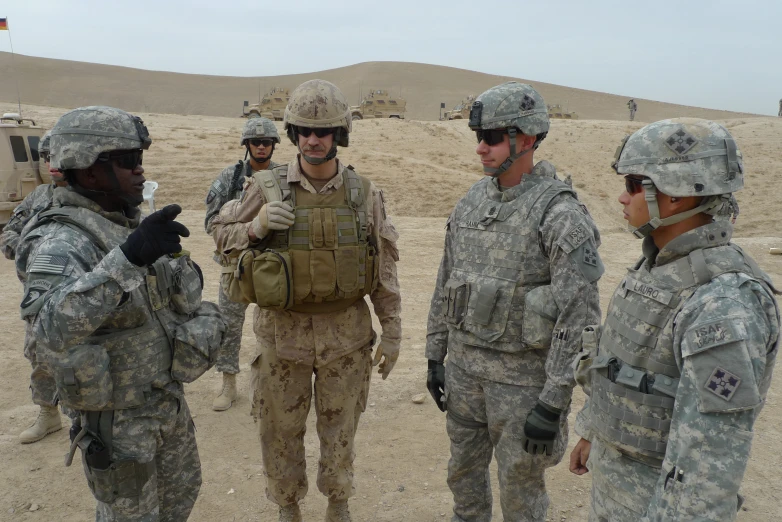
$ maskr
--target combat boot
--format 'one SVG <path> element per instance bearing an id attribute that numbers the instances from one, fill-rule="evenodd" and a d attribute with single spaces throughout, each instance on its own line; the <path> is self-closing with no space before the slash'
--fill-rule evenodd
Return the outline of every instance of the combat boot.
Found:
<path id="1" fill-rule="evenodd" d="M 213 402 L 213 411 L 224 411 L 230 408 L 233 402 L 237 400 L 236 378 L 236 374 L 223 373 L 223 385 L 220 393 Z"/>
<path id="2" fill-rule="evenodd" d="M 302 519 L 300 509 L 298 503 L 294 503 L 286 506 L 280 506 L 279 511 L 279 522 L 302 522 Z"/>
<path id="3" fill-rule="evenodd" d="M 21 444 L 29 444 L 40 440 L 49 434 L 60 430 L 62 426 L 60 418 L 60 414 L 56 406 L 40 406 L 40 410 L 38 416 L 33 425 L 21 433 L 19 436 Z"/>
<path id="4" fill-rule="evenodd" d="M 352 522 L 348 507 L 348 500 L 336 501 L 329 500 L 328 506 L 327 508 L 325 522 Z"/>

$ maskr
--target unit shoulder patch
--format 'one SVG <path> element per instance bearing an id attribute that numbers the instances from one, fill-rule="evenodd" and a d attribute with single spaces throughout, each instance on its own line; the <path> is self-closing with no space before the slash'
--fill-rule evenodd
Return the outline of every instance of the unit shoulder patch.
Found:
<path id="1" fill-rule="evenodd" d="M 706 389 L 718 397 L 726 401 L 730 401 L 733 397 L 741 384 L 741 378 L 726 370 L 720 367 L 716 367 L 705 384 Z"/>

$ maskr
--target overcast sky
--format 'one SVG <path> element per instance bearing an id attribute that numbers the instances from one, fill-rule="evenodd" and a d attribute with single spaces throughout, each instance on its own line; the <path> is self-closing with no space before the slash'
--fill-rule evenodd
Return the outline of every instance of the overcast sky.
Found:
<path id="1" fill-rule="evenodd" d="M 656 0 L 652 2 L 600 0 L 543 0 L 533 3 L 522 0 L 499 2 L 415 0 L 376 1 L 250 0 L 140 0 L 119 2 L 104 0 L 0 0 L 0 17 L 8 17 L 15 51 L 20 54 L 178 72 L 238 76 L 261 76 L 311 72 L 369 61 L 408 61 L 444 65 L 556 84 L 694 106 L 776 115 L 782 92 L 782 3 L 778 0 Z M 10 50 L 7 34 L 0 31 L 0 50 Z"/>

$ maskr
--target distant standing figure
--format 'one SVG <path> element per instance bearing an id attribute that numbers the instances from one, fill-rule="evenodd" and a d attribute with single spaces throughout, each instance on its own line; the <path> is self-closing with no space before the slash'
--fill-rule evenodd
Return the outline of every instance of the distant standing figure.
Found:
<path id="1" fill-rule="evenodd" d="M 778 117 L 782 117 L 782 99 L 780 99 L 779 102 L 779 106 Z"/>
<path id="2" fill-rule="evenodd" d="M 630 99 L 627 103 L 627 107 L 629 108 L 630 114 L 630 121 L 634 121 L 635 112 L 637 111 L 637 105 L 634 99 Z"/>

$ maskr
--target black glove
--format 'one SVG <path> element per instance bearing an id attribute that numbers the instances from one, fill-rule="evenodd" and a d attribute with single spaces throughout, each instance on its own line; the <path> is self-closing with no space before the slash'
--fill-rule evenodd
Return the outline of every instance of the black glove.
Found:
<path id="1" fill-rule="evenodd" d="M 447 406 L 443 400 L 445 389 L 445 370 L 444 363 L 433 360 L 428 360 L 427 383 L 427 388 L 439 409 L 445 413 Z"/>
<path id="2" fill-rule="evenodd" d="M 541 454 L 552 455 L 553 449 L 554 441 L 559 431 L 559 423 L 562 412 L 563 411 L 538 401 L 528 415 L 524 428 L 524 432 L 523 449 L 530 454 Z"/>
<path id="3" fill-rule="evenodd" d="M 172 204 L 146 217 L 120 247 L 122 251 L 130 262 L 138 266 L 145 266 L 153 263 L 163 255 L 181 252 L 180 236 L 189 237 L 189 230 L 182 224 L 173 220 L 182 210 L 179 205 Z"/>

